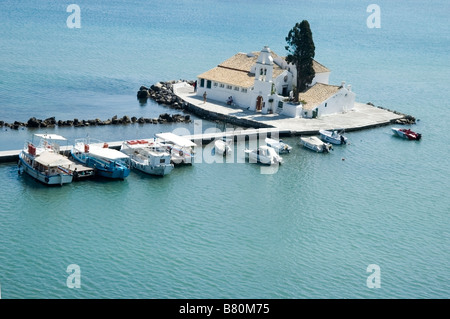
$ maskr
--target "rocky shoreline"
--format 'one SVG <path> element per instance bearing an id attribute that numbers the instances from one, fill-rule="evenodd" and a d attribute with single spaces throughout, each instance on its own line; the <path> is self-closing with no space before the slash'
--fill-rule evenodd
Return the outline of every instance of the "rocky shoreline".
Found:
<path id="1" fill-rule="evenodd" d="M 160 114 L 158 118 L 130 117 L 126 115 L 122 117 L 114 116 L 110 119 L 104 120 L 97 119 L 85 120 L 80 120 L 76 118 L 72 120 L 56 120 L 54 116 L 43 120 L 35 117 L 30 118 L 27 122 L 16 121 L 12 123 L 7 123 L 3 121 L 0 121 L 0 127 L 3 127 L 17 130 L 21 128 L 52 128 L 57 126 L 60 127 L 76 127 L 97 126 L 112 125 L 135 124 L 135 123 L 142 124 L 153 124 L 176 123 L 191 123 L 190 115 L 174 114 L 163 113 L 165 114 Z"/>
<path id="2" fill-rule="evenodd" d="M 191 85 L 195 82 L 194 81 L 181 80 L 177 81 L 158 82 L 148 87 L 142 85 L 137 93 L 137 98 L 142 102 L 150 98 L 159 104 L 161 104 L 177 109 L 186 109 L 186 105 L 183 100 L 174 94 L 173 89 L 173 84 L 180 82 L 186 82 Z"/>

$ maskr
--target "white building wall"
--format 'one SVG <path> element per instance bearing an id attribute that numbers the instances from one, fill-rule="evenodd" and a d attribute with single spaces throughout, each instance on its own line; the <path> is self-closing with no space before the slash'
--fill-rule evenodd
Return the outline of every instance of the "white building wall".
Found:
<path id="1" fill-rule="evenodd" d="M 312 118 L 314 110 L 317 109 L 317 117 L 334 114 L 347 112 L 353 109 L 355 100 L 356 94 L 350 90 L 346 88 L 342 88 L 334 95 L 323 102 L 319 105 L 313 110 L 303 111 L 301 116 L 307 118 Z"/>
<path id="2" fill-rule="evenodd" d="M 330 72 L 324 72 L 322 73 L 316 73 L 314 78 L 310 86 L 312 86 L 316 83 L 319 82 L 317 83 L 329 84 L 329 80 Z"/>
<path id="3" fill-rule="evenodd" d="M 212 100 L 223 103 L 227 101 L 229 96 L 232 96 L 234 105 L 247 109 L 250 104 L 251 94 L 252 91 L 251 88 L 247 88 L 247 92 L 243 92 L 243 87 L 236 87 L 240 90 L 235 90 L 236 86 L 231 86 L 231 89 L 227 88 L 227 84 L 212 81 L 210 90 L 207 88 L 205 79 L 205 86 L 200 88 L 200 79 L 198 79 L 197 83 L 197 90 L 196 95 L 202 99 L 205 90 L 207 94 L 207 101 Z M 220 86 L 223 84 L 223 87 Z"/>
<path id="4" fill-rule="evenodd" d="M 289 96 L 289 92 L 293 90 L 292 89 L 293 74 L 286 70 L 282 72 L 282 74 L 277 77 L 274 81 L 275 86 L 276 94 L 281 95 L 282 95 L 283 91 L 283 87 L 287 86 L 287 95 L 285 96 Z M 285 77 L 287 77 L 287 81 L 284 81 Z"/>
<path id="5" fill-rule="evenodd" d="M 300 104 L 293 104 L 286 102 L 284 102 L 283 105 L 283 109 L 281 113 L 283 115 L 295 118 L 302 117 L 302 105 Z"/>

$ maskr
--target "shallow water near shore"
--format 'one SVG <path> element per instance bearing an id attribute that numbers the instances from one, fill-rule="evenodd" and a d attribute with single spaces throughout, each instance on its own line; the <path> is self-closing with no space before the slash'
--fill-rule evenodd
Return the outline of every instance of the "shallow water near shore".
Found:
<path id="1" fill-rule="evenodd" d="M 2 1 L 0 10 L 9 13 L 1 20 L 0 119 L 8 122 L 55 116 L 57 120 L 99 118 L 103 120 L 116 116 L 156 117 L 162 113 L 181 113 L 150 101 L 141 106 L 135 95 L 140 86 L 173 79 L 192 79 L 238 52 L 256 51 L 267 45 L 283 56 L 286 34 L 298 20 L 309 19 L 316 44 L 316 59 L 332 70 L 330 82 L 339 85 L 342 79 L 351 84 L 359 100 L 413 115 L 420 120 L 410 128 L 424 135 L 421 141 L 407 141 L 393 136 L 389 126 L 348 133 L 349 145 L 335 147 L 330 154 L 317 154 L 300 146 L 298 137 L 283 138 L 294 149 L 283 157 L 285 162 L 271 174 L 262 174 L 261 166 L 240 160 L 245 144 L 236 144 L 232 163 L 209 163 L 211 146 L 205 145 L 196 154 L 205 158 L 192 166 L 178 167 L 161 179 L 133 171 L 123 182 L 100 179 L 82 181 L 59 187 L 46 187 L 26 175 L 18 175 L 16 163 L 0 164 L 0 279 L 2 299 L 17 298 L 448 298 L 450 291 L 448 278 L 450 237 L 449 230 L 449 149 L 441 133 L 448 126 L 449 28 L 445 14 L 449 7 L 444 0 L 425 5 L 418 1 L 398 2 L 380 1 L 382 29 L 366 28 L 367 5 L 355 0 L 336 4 L 322 0 L 307 5 L 281 1 L 276 7 L 265 1 L 233 2 L 186 1 L 145 5 L 135 1 L 118 2 L 80 1 L 82 29 L 67 29 L 66 4 L 28 0 L 20 2 Z M 197 117 L 190 124 L 158 124 L 46 129 L 67 137 L 70 141 L 87 135 L 107 141 L 153 137 L 157 133 L 181 128 L 194 133 Z M 2 130 L 0 134 L 0 150 L 18 149 L 39 130 Z M 75 263 L 81 270 L 81 288 L 67 288 L 68 266 Z M 367 288 L 369 264 L 381 267 L 381 288 Z M 201 121 L 202 128 L 225 128 L 223 123 Z M 261 25 L 268 17 L 271 22 L 265 29 Z M 424 15 L 419 26 L 415 13 Z M 418 48 L 427 46 L 426 54 Z"/>

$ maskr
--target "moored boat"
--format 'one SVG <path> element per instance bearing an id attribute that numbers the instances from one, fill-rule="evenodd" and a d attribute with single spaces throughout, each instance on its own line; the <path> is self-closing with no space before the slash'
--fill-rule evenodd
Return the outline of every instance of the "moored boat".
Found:
<path id="1" fill-rule="evenodd" d="M 341 132 L 339 133 L 335 130 L 331 131 L 327 130 L 321 130 L 319 131 L 320 135 L 320 138 L 325 142 L 326 142 L 337 145 L 347 144 L 347 137 L 344 136 Z"/>
<path id="2" fill-rule="evenodd" d="M 222 139 L 215 140 L 214 144 L 215 154 L 222 155 L 224 156 L 232 153 L 232 148 L 231 146 L 232 140 L 231 140 L 224 138 Z"/>
<path id="3" fill-rule="evenodd" d="M 269 138 L 266 138 L 265 141 L 267 145 L 268 146 L 273 148 L 279 154 L 288 153 L 291 151 L 292 147 L 281 140 L 277 140 Z"/>
<path id="4" fill-rule="evenodd" d="M 82 139 L 77 139 L 71 151 L 71 154 L 75 160 L 89 167 L 94 168 L 95 174 L 104 177 L 115 179 L 124 179 L 128 176 L 130 172 L 129 157 L 125 154 L 117 150 L 111 149 L 109 148 L 108 144 L 91 138 L 86 138 Z"/>
<path id="5" fill-rule="evenodd" d="M 158 138 L 154 141 L 159 143 L 169 151 L 171 156 L 171 162 L 175 164 L 185 164 L 192 165 L 194 161 L 194 152 L 193 147 L 198 146 L 190 140 L 184 137 L 171 133 L 159 133 L 155 135 Z"/>
<path id="6" fill-rule="evenodd" d="M 60 153 L 60 141 L 67 141 L 64 137 L 54 134 L 34 134 L 33 139 L 33 141 L 27 141 L 23 149 L 19 155 L 19 160 L 18 164 L 19 168 L 19 173 L 23 171 L 37 180 L 47 185 L 61 185 L 71 183 L 73 179 L 73 173 L 70 169 L 71 161 L 65 156 Z M 39 142 L 35 143 L 34 138 L 39 138 Z"/>
<path id="7" fill-rule="evenodd" d="M 314 136 L 310 136 L 308 137 L 301 137 L 300 139 L 300 143 L 305 147 L 314 151 L 319 152 L 323 152 L 328 153 L 331 149 L 332 151 L 332 144 L 321 141 L 318 137 Z"/>
<path id="8" fill-rule="evenodd" d="M 120 151 L 124 153 L 130 157 L 131 167 L 138 170 L 151 175 L 163 176 L 168 174 L 173 170 L 174 166 L 171 162 L 171 156 L 168 150 L 160 144 L 154 141 L 140 140 L 133 140 L 131 141 L 126 141 L 122 143 Z"/>
<path id="9" fill-rule="evenodd" d="M 278 165 L 283 163 L 283 159 L 273 148 L 266 145 L 263 145 L 259 147 L 251 150 L 247 149 L 243 150 L 248 157 L 250 163 L 257 163 L 269 165 Z"/>
<path id="10" fill-rule="evenodd" d="M 417 133 L 409 129 L 392 128 L 392 130 L 397 136 L 410 140 L 420 140 L 422 135 L 419 133 Z"/>

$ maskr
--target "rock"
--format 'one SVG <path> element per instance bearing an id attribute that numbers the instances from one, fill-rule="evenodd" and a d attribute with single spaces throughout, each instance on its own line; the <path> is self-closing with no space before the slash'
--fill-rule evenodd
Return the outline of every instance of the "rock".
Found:
<path id="1" fill-rule="evenodd" d="M 38 121 L 35 117 L 33 117 L 29 119 L 27 123 L 27 127 L 34 128 L 38 128 L 40 125 L 39 119 Z"/>
<path id="2" fill-rule="evenodd" d="M 131 121 L 129 117 L 125 115 L 124 117 L 123 115 L 122 121 L 124 124 L 128 124 L 132 122 Z"/>
<path id="3" fill-rule="evenodd" d="M 148 98 L 148 91 L 146 90 L 141 90 L 137 92 L 137 98 L 140 99 L 144 99 Z"/>
<path id="4" fill-rule="evenodd" d="M 145 119 L 142 117 L 141 117 L 136 121 L 140 124 L 142 124 L 146 123 Z"/>
<path id="5" fill-rule="evenodd" d="M 160 82 L 157 82 L 157 83 L 151 86 L 151 90 L 156 91 L 156 92 L 160 91 L 163 86 Z"/>
<path id="6" fill-rule="evenodd" d="M 114 115 L 110 121 L 112 125 L 113 123 L 114 125 L 119 124 L 118 118 L 116 114 L 115 117 Z"/>
<path id="7" fill-rule="evenodd" d="M 173 122 L 173 118 L 167 113 L 163 113 L 165 114 L 160 114 L 159 116 L 159 120 L 161 120 L 167 122 Z"/>
<path id="8" fill-rule="evenodd" d="M 16 121 L 14 122 L 14 126 L 20 126 L 18 127 L 22 126 L 26 126 L 26 124 L 22 122 Z"/>
<path id="9" fill-rule="evenodd" d="M 46 119 L 43 121 L 47 123 L 47 125 L 55 125 L 56 123 L 55 117 L 51 117 Z"/>
<path id="10" fill-rule="evenodd" d="M 134 115 L 131 119 L 132 124 L 133 123 L 136 123 L 137 119 Z"/>

